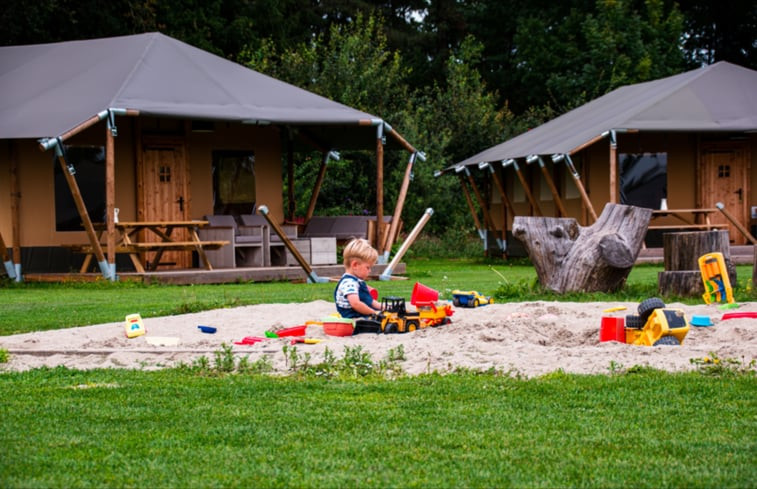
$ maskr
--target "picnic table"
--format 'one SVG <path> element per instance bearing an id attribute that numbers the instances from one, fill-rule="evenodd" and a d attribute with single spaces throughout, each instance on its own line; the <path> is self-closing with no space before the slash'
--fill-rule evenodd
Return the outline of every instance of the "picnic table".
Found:
<path id="1" fill-rule="evenodd" d="M 728 227 L 726 224 L 711 223 L 710 215 L 719 212 L 717 208 L 707 208 L 693 209 L 675 209 L 653 210 L 652 215 L 653 220 L 658 218 L 670 216 L 674 217 L 680 221 L 680 224 L 657 225 L 649 225 L 648 230 L 656 229 L 660 230 L 665 229 L 688 229 L 695 230 L 699 229 L 712 230 Z M 697 216 L 703 216 L 704 223 L 697 223 Z M 693 219 L 688 219 L 683 215 L 688 214 L 693 215 Z"/>
<path id="2" fill-rule="evenodd" d="M 115 223 L 115 228 L 118 234 L 116 241 L 116 253 L 127 253 L 138 273 L 146 273 L 139 254 L 147 252 L 156 252 L 146 268 L 154 270 L 160 265 L 160 261 L 164 251 L 197 251 L 200 261 L 206 270 L 212 270 L 212 266 L 208 260 L 205 251 L 219 249 L 230 241 L 204 241 L 200 239 L 197 230 L 208 225 L 208 221 L 196 220 L 188 221 L 127 221 Z M 84 273 L 90 266 L 94 253 L 92 245 L 70 245 L 73 251 L 87 254 L 79 272 Z M 173 233 L 175 229 L 186 229 L 190 239 L 175 237 Z M 104 223 L 95 223 L 94 226 L 98 233 L 99 240 L 107 228 Z M 140 242 L 139 233 L 145 231 L 158 238 L 158 241 L 150 240 L 145 232 Z"/>

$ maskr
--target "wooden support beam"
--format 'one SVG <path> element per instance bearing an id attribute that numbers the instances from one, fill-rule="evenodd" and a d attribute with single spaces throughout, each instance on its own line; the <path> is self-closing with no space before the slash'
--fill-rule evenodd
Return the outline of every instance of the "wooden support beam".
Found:
<path id="1" fill-rule="evenodd" d="M 288 190 L 288 201 L 287 218 L 290 222 L 294 222 L 296 210 L 295 189 L 295 176 L 294 161 L 293 138 L 292 129 L 288 127 L 287 150 Z"/>
<path id="2" fill-rule="evenodd" d="M 491 170 L 492 178 L 499 192 L 508 213 L 514 217 L 516 214 L 513 205 L 504 189 L 503 184 L 496 171 L 490 166 Z"/>
<path id="3" fill-rule="evenodd" d="M 11 204 L 12 252 L 13 256 L 12 258 L 17 274 L 21 267 L 20 216 L 20 202 L 21 196 L 18 178 L 18 154 L 16 141 L 10 141 L 11 152 L 10 155 L 10 178 Z M 22 277 L 16 276 L 16 280 L 20 280 Z"/>
<path id="4" fill-rule="evenodd" d="M 488 167 L 492 176 L 492 178 L 502 199 L 505 210 L 503 214 L 502 242 L 505 243 L 507 240 L 507 219 L 508 213 L 514 217 L 516 215 L 513 206 L 504 189 L 504 187 L 497 173 L 490 163 Z"/>
<path id="5" fill-rule="evenodd" d="M 534 210 L 536 215 L 541 216 L 543 215 L 542 211 L 538 203 L 531 192 L 530 187 L 523 174 L 518 164 L 515 160 L 512 160 L 512 165 L 516 173 L 523 188 L 527 198 L 530 204 Z"/>
<path id="6" fill-rule="evenodd" d="M 554 199 L 560 215 L 559 217 L 567 217 L 567 212 L 554 182 L 544 162 L 541 157 L 538 157 L 539 163 L 540 168 L 543 176 L 549 187 Z"/>
<path id="7" fill-rule="evenodd" d="M 488 230 L 496 231 L 496 227 L 490 214 L 487 206 L 476 184 L 470 171 L 466 169 L 467 177 L 479 205 L 482 211 L 483 216 Z"/>
<path id="8" fill-rule="evenodd" d="M 379 248 L 384 236 L 383 222 L 384 210 L 383 194 L 384 174 L 384 154 L 383 131 L 383 126 L 379 126 L 377 134 L 376 153 L 377 167 L 376 186 L 377 198 L 376 213 L 377 218 L 376 227 L 376 243 L 374 243 L 375 248 Z"/>
<path id="9" fill-rule="evenodd" d="M 464 177 L 459 173 L 458 175 L 468 207 L 474 220 L 474 224 L 477 230 L 482 229 L 481 223 L 478 216 L 469 191 L 466 184 Z"/>
<path id="10" fill-rule="evenodd" d="M 583 203 L 595 223 L 598 220 L 597 215 L 590 200 L 582 182 L 580 176 L 575 167 L 569 154 L 563 155 L 554 155 L 552 158 L 554 163 L 564 159 L 568 168 L 570 174 L 582 198 Z"/>
<path id="11" fill-rule="evenodd" d="M 618 172 L 617 149 L 617 143 L 615 131 L 610 131 L 609 170 L 609 179 L 610 203 L 618 203 Z"/>
<path id="12" fill-rule="evenodd" d="M 392 244 L 396 239 L 396 235 L 399 229 L 399 224 L 404 204 L 407 194 L 411 175 L 417 153 L 413 153 L 410 157 L 409 161 L 407 165 L 400 189 L 389 230 L 384 245 L 383 254 L 387 256 L 390 253 Z"/>
<path id="13" fill-rule="evenodd" d="M 39 144 L 41 150 L 44 151 L 51 149 L 58 143 L 62 143 L 73 136 L 85 130 L 103 120 L 108 116 L 109 111 L 113 111 L 115 115 L 138 116 L 140 111 L 133 109 L 108 109 L 94 115 L 78 125 L 62 134 L 56 138 L 52 138 L 41 140 Z"/>
<path id="14" fill-rule="evenodd" d="M 730 212 L 725 209 L 725 205 L 721 202 L 717 202 L 716 207 L 726 218 L 730 222 L 737 228 L 752 245 L 757 245 L 757 241 L 751 234 Z"/>
<path id="15" fill-rule="evenodd" d="M 70 172 L 63 152 L 62 143 L 59 142 L 56 148 L 56 155 L 78 211 L 96 258 L 101 267 L 101 270 L 109 279 L 110 275 L 110 270 L 106 271 L 102 270 L 102 266 L 105 262 L 105 258 L 103 251 L 84 202 L 77 182 L 71 170 Z"/>
<path id="16" fill-rule="evenodd" d="M 116 251 L 115 207 L 115 144 L 113 131 L 109 123 L 106 128 L 106 161 L 105 174 L 106 217 L 106 233 L 107 261 L 112 272 L 115 271 Z M 115 279 L 114 272 L 110 278 Z"/>
<path id="17" fill-rule="evenodd" d="M 398 132 L 394 130 L 387 124 L 384 125 L 388 127 L 388 129 L 391 135 L 401 146 L 411 153 L 417 153 L 417 150 L 401 136 Z"/>
<path id="18" fill-rule="evenodd" d="M 325 175 L 330 155 L 329 151 L 325 151 L 317 177 L 312 190 L 309 205 L 304 219 L 307 224 L 313 215 L 315 207 Z"/>

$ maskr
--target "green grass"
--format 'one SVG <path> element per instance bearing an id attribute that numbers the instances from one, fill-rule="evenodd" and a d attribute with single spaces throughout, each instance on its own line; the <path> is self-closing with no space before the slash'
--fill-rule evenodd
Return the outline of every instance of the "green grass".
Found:
<path id="1" fill-rule="evenodd" d="M 0 487 L 602 487 L 752 487 L 757 477 L 757 377 L 754 364 L 744 365 L 734 359 L 693 359 L 697 371 L 673 374 L 636 366 L 625 368 L 611 362 L 607 375 L 569 375 L 560 371 L 528 380 L 514 372 L 461 370 L 445 375 L 404 376 L 401 369 L 404 352 L 398 348 L 388 358 L 375 362 L 358 347 L 315 359 L 293 348 L 285 350 L 291 375 L 272 377 L 266 359 L 250 362 L 226 347 L 192 365 L 158 371 L 116 370 L 76 371 L 62 368 L 0 373 Z M 67 284 L 18 284 L 6 282 L 0 286 L 0 334 L 123 320 L 124 315 L 137 311 L 147 317 L 247 304 L 331 300 L 334 284 L 265 283 L 204 286 L 146 286 L 127 283 Z M 537 289 L 534 269 L 528 265 L 477 260 L 415 260 L 408 267 L 409 281 L 371 282 L 384 295 L 409 296 L 416 280 L 439 291 L 444 299 L 455 287 L 499 295 L 497 300 L 639 300 L 655 293 L 658 266 L 635 266 L 624 289 L 618 293 L 557 296 Z M 752 300 L 751 267 L 739 267 L 740 285 L 736 290 L 737 301 Z M 9 354 L 0 348 L 0 361 Z"/>
<path id="2" fill-rule="evenodd" d="M 751 487 L 757 479 L 757 380 L 754 375 L 707 376 L 698 373 L 670 374 L 638 368 L 621 375 L 580 376 L 557 373 L 529 380 L 474 372 L 382 380 L 373 378 L 332 380 L 251 375 L 212 375 L 187 368 L 152 372 L 120 370 L 74 371 L 59 368 L 0 374 L 2 437 L 0 448 L 0 487 L 546 487 Z"/>
<path id="3" fill-rule="evenodd" d="M 129 314 L 139 312 L 143 318 L 179 314 L 217 308 L 266 303 L 290 303 L 317 300 L 333 300 L 334 284 L 296 284 L 285 282 L 179 286 L 137 284 L 128 282 L 69 283 L 61 284 L 27 283 L 18 284 L 6 280 L 0 283 L 0 335 L 5 335 L 119 321 Z M 645 265 L 633 267 L 625 288 L 614 294 L 568 294 L 560 296 L 539 289 L 534 268 L 527 263 L 477 260 L 473 259 L 449 260 L 430 260 L 416 259 L 407 265 L 408 280 L 370 282 L 383 296 L 394 295 L 409 299 L 415 282 L 420 282 L 439 291 L 442 298 L 450 299 L 453 289 L 476 290 L 486 295 L 494 295 L 498 302 L 511 302 L 541 300 L 594 301 L 639 301 L 657 294 L 657 274 L 662 267 Z M 753 300 L 751 288 L 751 266 L 739 266 L 738 271 L 740 287 L 736 288 L 736 301 Z M 701 298 L 665 298 L 693 303 L 701 302 Z"/>

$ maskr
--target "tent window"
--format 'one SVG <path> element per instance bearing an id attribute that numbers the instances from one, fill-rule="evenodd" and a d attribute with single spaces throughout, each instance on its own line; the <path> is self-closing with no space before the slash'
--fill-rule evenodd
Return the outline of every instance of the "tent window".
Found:
<path id="1" fill-rule="evenodd" d="M 254 212 L 256 196 L 256 185 L 254 169 L 255 156 L 253 151 L 213 151 L 213 160 L 214 214 L 228 214 L 233 215 L 248 214 Z"/>
<path id="2" fill-rule="evenodd" d="M 636 154 L 619 154 L 621 204 L 632 205 L 653 209 L 660 209 L 662 199 L 667 198 L 667 153 L 640 153 Z"/>
<path id="3" fill-rule="evenodd" d="M 76 146 L 64 145 L 67 164 L 75 170 L 75 177 L 90 218 L 96 222 L 104 220 L 105 212 L 105 148 L 101 146 Z M 67 182 L 57 158 L 53 157 L 54 171 L 54 184 L 56 231 L 83 231 L 82 220 L 77 209 Z"/>

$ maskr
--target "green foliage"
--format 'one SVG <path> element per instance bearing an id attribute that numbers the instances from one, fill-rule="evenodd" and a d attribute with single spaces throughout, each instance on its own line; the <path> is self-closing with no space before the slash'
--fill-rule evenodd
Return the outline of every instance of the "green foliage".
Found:
<path id="1" fill-rule="evenodd" d="M 691 358 L 689 362 L 698 366 L 698 370 L 704 374 L 714 376 L 730 376 L 746 374 L 749 375 L 757 375 L 757 360 L 753 359 L 747 363 L 743 360 L 727 357 L 722 359 L 716 352 L 710 352 L 710 355 L 700 358 Z"/>
<path id="2" fill-rule="evenodd" d="M 0 348 L 0 364 L 5 363 L 7 363 L 10 359 L 10 355 L 7 349 L 3 348 Z"/>
<path id="3" fill-rule="evenodd" d="M 630 0 L 599 0 L 589 9 L 571 8 L 564 18 L 554 16 L 554 11 L 548 9 L 524 19 L 514 36 L 517 52 L 514 61 L 522 87 L 529 87 L 529 106 L 548 104 L 563 112 L 600 96 L 620 86 L 663 77 L 680 72 L 684 67 L 684 58 L 681 46 L 683 31 L 683 18 L 676 5 L 668 6 L 660 0 L 648 0 L 641 6 Z"/>
<path id="4" fill-rule="evenodd" d="M 3 433 L 0 485 L 8 487 L 381 487 L 750 487 L 755 479 L 754 452 L 757 376 L 747 375 L 712 377 L 698 373 L 670 374 L 646 368 L 626 374 L 582 376 L 560 372 L 531 379 L 516 379 L 495 371 L 462 371 L 448 375 L 403 376 L 388 382 L 371 376 L 330 379 L 249 375 L 200 375 L 185 369 L 142 371 L 109 369 L 86 371 L 46 369 L 0 374 L 0 391 L 12 393 L 0 405 Z M 643 453 L 648 463 L 638 464 Z"/>
<path id="5" fill-rule="evenodd" d="M 329 348 L 324 349 L 322 362 L 312 364 L 312 358 L 310 352 L 300 353 L 296 346 L 283 346 L 283 352 L 287 360 L 287 365 L 292 374 L 298 377 L 333 379 L 337 378 L 344 379 L 375 378 L 396 378 L 404 374 L 400 363 L 406 359 L 403 345 L 390 349 L 384 359 L 376 362 L 369 353 L 363 350 L 361 345 L 352 347 L 345 344 L 343 357 L 339 360 Z"/>

